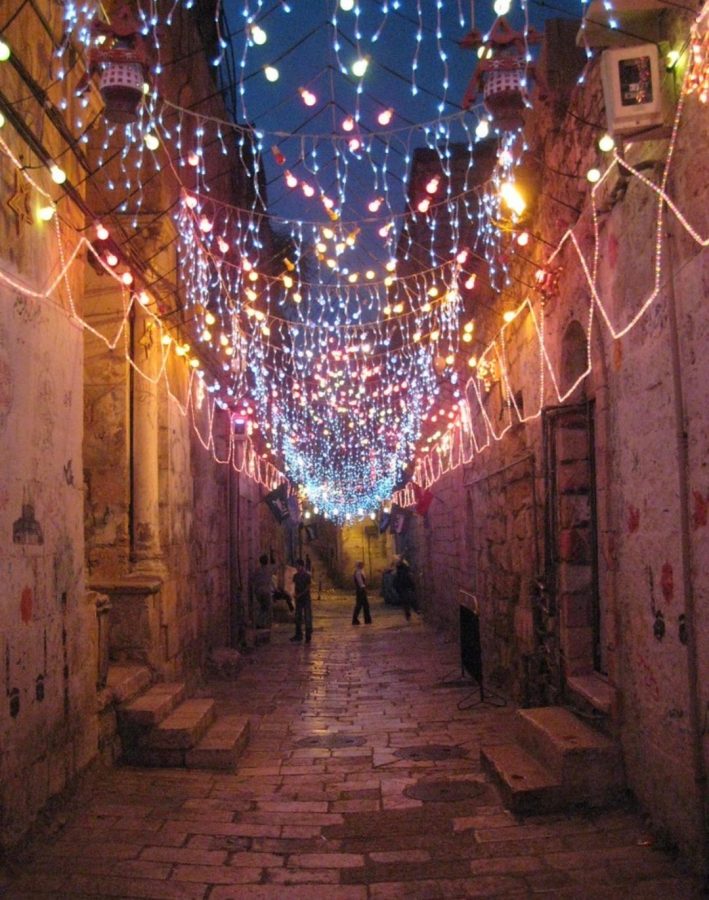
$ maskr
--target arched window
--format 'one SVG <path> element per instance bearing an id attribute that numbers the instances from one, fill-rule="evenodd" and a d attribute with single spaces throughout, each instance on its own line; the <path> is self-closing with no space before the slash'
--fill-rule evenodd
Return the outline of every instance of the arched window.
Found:
<path id="1" fill-rule="evenodd" d="M 562 351 L 560 389 L 563 396 L 572 386 L 576 385 L 574 391 L 566 398 L 566 402 L 577 402 L 586 398 L 586 379 L 582 377 L 587 373 L 588 365 L 588 348 L 586 334 L 582 326 L 577 320 L 573 320 L 567 327 L 562 340 Z"/>

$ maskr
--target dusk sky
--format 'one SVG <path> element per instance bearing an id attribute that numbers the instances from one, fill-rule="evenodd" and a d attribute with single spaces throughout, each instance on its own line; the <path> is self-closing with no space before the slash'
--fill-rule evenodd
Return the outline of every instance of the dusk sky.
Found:
<path id="1" fill-rule="evenodd" d="M 395 112 L 384 139 L 375 141 L 371 153 L 374 164 L 383 165 L 383 153 L 388 147 L 387 169 L 391 185 L 403 186 L 407 171 L 406 154 L 425 143 L 424 131 L 411 126 L 456 116 L 475 65 L 475 52 L 461 49 L 458 42 L 471 29 L 471 7 L 476 27 L 486 31 L 494 21 L 492 3 L 444 2 L 406 0 L 390 5 L 386 15 L 381 11 L 387 4 L 364 0 L 351 11 L 343 11 L 338 2 L 293 1 L 288 5 L 280 0 L 263 4 L 253 20 L 266 34 L 266 42 L 245 47 L 244 10 L 242 3 L 225 3 L 233 50 L 222 63 L 224 80 L 239 84 L 238 120 L 252 122 L 263 134 L 270 211 L 289 219 L 324 220 L 322 205 L 286 188 L 283 175 L 287 168 L 302 177 L 302 160 L 305 155 L 309 168 L 318 167 L 317 181 L 323 190 L 335 190 L 334 146 L 329 134 L 347 138 L 340 125 L 347 116 L 360 117 L 354 135 L 383 130 L 376 118 L 380 111 L 391 107 Z M 362 213 L 356 199 L 366 200 L 372 193 L 372 160 L 364 160 L 364 169 L 356 159 L 347 159 L 347 203 L 353 206 L 342 215 L 349 220 Z M 579 16 L 579 0 L 559 0 L 552 4 L 533 2 L 528 7 L 529 22 L 542 30 L 545 18 Z M 341 72 L 359 57 L 369 57 L 369 68 L 362 80 Z M 524 29 L 525 13 L 516 0 L 507 18 L 514 28 Z M 467 135 L 454 118 L 448 131 L 438 137 L 466 141 Z M 266 65 L 277 66 L 280 76 L 277 82 L 269 84 L 263 72 Z M 300 92 L 303 87 L 316 96 L 315 106 L 306 107 Z M 276 144 L 286 161 L 279 165 L 270 148 Z M 392 196 L 392 207 L 401 207 L 404 195 Z M 474 110 L 470 115 L 473 130 L 477 119 Z M 250 3 L 252 17 L 257 10 Z"/>

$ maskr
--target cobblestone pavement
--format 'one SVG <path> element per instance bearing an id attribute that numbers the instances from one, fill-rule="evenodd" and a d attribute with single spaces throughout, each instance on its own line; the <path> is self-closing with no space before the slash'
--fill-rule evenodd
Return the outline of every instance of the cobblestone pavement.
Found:
<path id="1" fill-rule="evenodd" d="M 0 894 L 3 898 L 210 898 L 340 898 L 344 899 L 514 897 L 543 894 L 557 898 L 681 898 L 697 896 L 697 885 L 678 863 L 655 846 L 637 813 L 627 810 L 516 818 L 503 808 L 496 791 L 479 769 L 479 744 L 506 738 L 513 709 L 477 705 L 472 683 L 462 680 L 455 645 L 444 642 L 416 616 L 409 625 L 399 610 L 386 608 L 374 597 L 372 626 L 350 624 L 352 598 L 329 592 L 316 604 L 313 644 L 291 644 L 292 625 L 275 625 L 271 643 L 257 648 L 236 681 L 208 685 L 223 711 L 249 713 L 253 735 L 236 774 L 120 768 L 96 778 L 16 863 L 11 879 L 0 880 Z"/>

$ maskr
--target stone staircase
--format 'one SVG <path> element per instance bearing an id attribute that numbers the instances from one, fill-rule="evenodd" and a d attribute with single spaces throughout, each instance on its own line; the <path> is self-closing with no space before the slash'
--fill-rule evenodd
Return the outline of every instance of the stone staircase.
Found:
<path id="1" fill-rule="evenodd" d="M 580 805 L 599 807 L 617 804 L 625 798 L 625 782 L 620 748 L 613 740 L 591 728 L 572 713 L 560 706 L 517 710 L 515 718 L 515 743 L 490 745 L 481 748 L 481 765 L 497 785 L 507 807 L 518 814 L 552 812 Z"/>
<path id="2" fill-rule="evenodd" d="M 215 701 L 209 698 L 187 698 L 185 684 L 178 682 L 150 683 L 150 673 L 146 668 L 139 666 L 115 667 L 123 671 L 112 673 L 109 669 L 109 685 L 116 701 L 117 729 L 121 744 L 121 756 L 124 762 L 138 766 L 199 768 L 233 771 L 249 739 L 249 719 L 245 716 L 216 716 Z"/>

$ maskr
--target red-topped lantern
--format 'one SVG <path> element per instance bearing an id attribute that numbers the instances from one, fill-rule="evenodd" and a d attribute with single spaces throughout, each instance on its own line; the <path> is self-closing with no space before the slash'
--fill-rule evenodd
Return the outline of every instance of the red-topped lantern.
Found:
<path id="1" fill-rule="evenodd" d="M 540 37 L 534 28 L 529 28 L 525 34 L 512 30 L 504 18 L 499 17 L 486 40 L 476 28 L 460 42 L 463 48 L 479 50 L 479 60 L 463 99 L 463 107 L 468 108 L 473 104 L 478 95 L 482 93 L 485 107 L 497 127 L 505 131 L 519 128 L 523 123 L 523 110 L 529 105 L 528 84 L 531 78 L 539 80 L 534 65 L 527 60 L 527 45 L 539 42 Z"/>
<path id="2" fill-rule="evenodd" d="M 99 89 L 105 104 L 105 115 L 111 122 L 126 123 L 136 120 L 149 76 L 150 61 L 147 45 L 141 33 L 141 27 L 129 6 L 122 6 L 115 13 L 110 24 L 96 19 L 92 24 L 92 35 L 96 41 L 89 54 L 88 70 L 79 87 L 79 93 L 87 89 L 91 75 L 99 73 Z M 97 43 L 103 37 L 103 43 Z"/>

